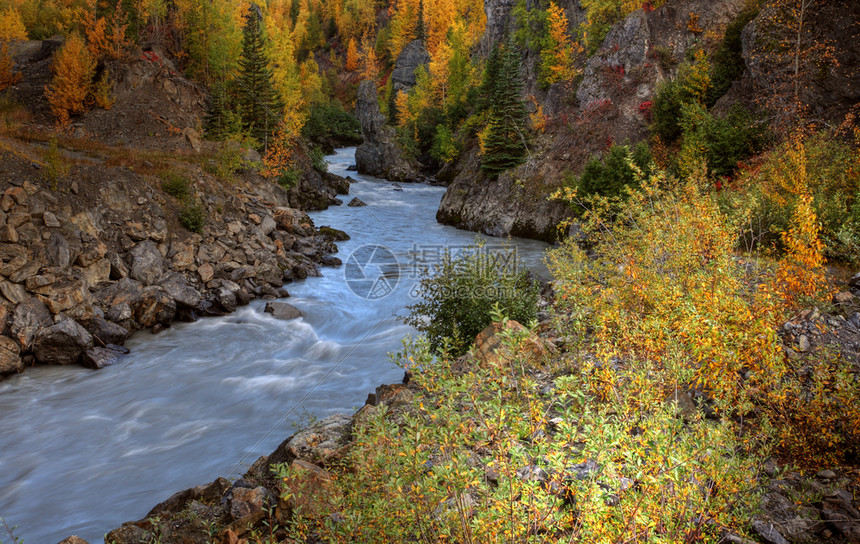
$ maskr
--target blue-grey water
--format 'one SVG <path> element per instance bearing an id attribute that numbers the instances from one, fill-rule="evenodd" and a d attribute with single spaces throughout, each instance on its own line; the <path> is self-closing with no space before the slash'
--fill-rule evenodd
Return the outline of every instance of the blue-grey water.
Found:
<path id="1" fill-rule="evenodd" d="M 176 491 L 208 482 L 219 476 L 237 477 L 260 456 L 268 453 L 307 419 L 354 411 L 378 384 L 400 381 L 403 373 L 386 355 L 401 348 L 401 338 L 415 331 L 396 319 L 413 300 L 416 264 L 433 264 L 444 247 L 461 248 L 475 241 L 475 234 L 436 224 L 435 213 L 445 188 L 404 183 L 400 192 L 390 182 L 346 171 L 354 161 L 354 147 L 327 157 L 332 172 L 356 178 L 345 202 L 356 196 L 368 204 L 364 207 L 339 206 L 310 214 L 317 226 L 328 225 L 349 232 L 351 240 L 337 243 L 346 266 L 322 269 L 323 275 L 285 286 L 292 296 L 288 301 L 302 310 L 302 319 L 280 321 L 263 312 L 264 303 L 258 300 L 228 316 L 175 325 L 155 336 L 147 332 L 135 334 L 127 344 L 133 351 L 118 364 L 98 371 L 65 367 L 37 367 L 0 383 L 0 515 L 27 544 L 53 544 L 74 533 L 94 543 L 123 522 L 141 518 L 155 505 Z M 545 243 L 513 238 L 519 257 L 538 268 Z M 386 250 L 360 250 L 352 262 L 348 256 L 363 246 L 382 246 Z M 0 543 L 11 540 L 0 527 Z M 392 267 L 392 255 L 400 267 Z"/>

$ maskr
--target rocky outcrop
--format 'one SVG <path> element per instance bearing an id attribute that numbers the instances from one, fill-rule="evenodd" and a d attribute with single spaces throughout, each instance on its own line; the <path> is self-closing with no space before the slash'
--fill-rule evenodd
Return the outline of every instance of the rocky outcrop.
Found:
<path id="1" fill-rule="evenodd" d="M 418 181 L 418 165 L 413 161 L 407 159 L 397 141 L 394 128 L 386 125 L 384 116 L 380 112 L 375 84 L 371 81 L 365 80 L 359 85 L 356 106 L 356 114 L 360 122 L 364 141 L 356 150 L 356 163 L 359 173 L 371 175 L 395 181 Z"/>
<path id="2" fill-rule="evenodd" d="M 558 224 L 564 220 L 572 217 L 572 210 L 563 203 L 545 198 L 535 198 L 531 188 L 517 183 L 510 173 L 503 174 L 496 179 L 488 179 L 480 174 L 480 164 L 476 152 L 472 151 L 471 161 L 449 186 L 441 201 L 436 216 L 437 222 L 494 236 L 516 236 L 553 242 L 559 237 Z"/>
<path id="3" fill-rule="evenodd" d="M 590 158 L 601 155 L 612 143 L 637 142 L 648 135 L 647 103 L 653 99 L 660 82 L 675 76 L 680 61 L 691 47 L 701 41 L 701 33 L 687 24 L 694 15 L 702 28 L 722 28 L 738 14 L 745 4 L 744 0 L 683 0 L 668 3 L 653 11 L 637 10 L 611 28 L 601 47 L 585 64 L 580 85 L 574 90 L 569 81 L 551 85 L 545 96 L 544 113 L 565 121 L 547 128 L 546 134 L 532 143 L 532 155 L 526 164 L 495 179 L 486 179 L 481 172 L 476 150 L 464 153 L 458 165 L 442 172 L 451 182 L 437 212 L 438 222 L 495 236 L 513 235 L 552 241 L 558 238 L 557 223 L 573 216 L 568 206 L 547 199 L 568 172 L 579 173 Z M 503 37 L 513 4 L 507 0 L 490 0 L 486 4 L 487 28 L 482 45 L 495 43 Z M 582 11 L 577 2 L 567 1 L 561 5 L 572 21 L 582 21 Z"/>
<path id="4" fill-rule="evenodd" d="M 318 274 L 319 266 L 339 263 L 331 254 L 337 251 L 330 228 L 321 235 L 305 212 L 291 206 L 292 194 L 250 172 L 229 187 L 199 173 L 188 174 L 208 221 L 200 233 L 190 233 L 177 223 L 177 202 L 160 191 L 160 179 L 137 175 L 128 169 L 86 164 L 75 173 L 76 191 L 55 191 L 37 179 L 7 185 L 0 195 L 0 248 L 0 376 L 21 372 L 27 364 L 80 364 L 94 369 L 116 363 L 124 353 L 120 347 L 130 334 L 143 328 L 158 332 L 176 320 L 191 321 L 200 316 L 225 314 L 257 297 L 272 299 L 285 295 L 283 283 Z M 348 189 L 348 182 L 330 174 L 316 176 L 324 199 Z M 32 170 L 31 164 L 7 160 L 4 167 L 18 174 Z"/>
<path id="5" fill-rule="evenodd" d="M 429 65 L 430 61 L 430 57 L 427 51 L 423 40 L 415 39 L 406 45 L 396 60 L 394 69 L 391 75 L 392 87 L 395 93 L 400 91 L 407 92 L 416 84 L 416 70 L 420 67 Z"/>

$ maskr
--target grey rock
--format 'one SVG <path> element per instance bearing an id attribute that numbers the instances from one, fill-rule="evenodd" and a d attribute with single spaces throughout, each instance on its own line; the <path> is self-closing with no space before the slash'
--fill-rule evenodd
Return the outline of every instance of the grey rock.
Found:
<path id="1" fill-rule="evenodd" d="M 214 293 L 216 302 L 225 312 L 234 312 L 238 306 L 238 300 L 237 302 L 236 292 L 222 285 Z"/>
<path id="2" fill-rule="evenodd" d="M 49 228 L 58 228 L 62 226 L 55 214 L 49 211 L 45 211 L 43 214 L 43 221 L 45 226 Z"/>
<path id="3" fill-rule="evenodd" d="M 115 322 L 108 321 L 102 318 L 96 317 L 90 321 L 87 329 L 93 337 L 96 345 L 104 347 L 109 344 L 123 344 L 130 334 L 128 330 Z M 131 311 L 129 307 L 127 315 L 118 321 L 123 321 L 132 317 Z"/>
<path id="4" fill-rule="evenodd" d="M 271 301 L 266 304 L 265 308 L 265 312 L 273 315 L 274 318 L 287 320 L 302 317 L 302 314 L 300 310 L 294 306 L 288 303 L 279 301 Z"/>
<path id="5" fill-rule="evenodd" d="M 0 293 L 8 300 L 14 304 L 18 304 L 24 301 L 28 296 L 24 285 L 8 281 L 0 282 Z"/>
<path id="6" fill-rule="evenodd" d="M 267 236 L 271 234 L 274 229 L 278 226 L 272 216 L 267 214 L 262 219 L 260 224 L 260 228 L 263 234 Z"/>
<path id="7" fill-rule="evenodd" d="M 356 150 L 356 164 L 360 173 L 377 176 L 396 181 L 405 181 L 418 180 L 418 166 L 406 159 L 402 150 L 396 140 L 396 134 L 393 128 L 385 124 L 385 119 L 379 109 L 375 82 L 365 80 L 359 86 L 356 107 L 356 114 L 361 125 L 364 141 Z"/>
<path id="8" fill-rule="evenodd" d="M 51 264 L 57 268 L 66 269 L 71 265 L 72 259 L 71 249 L 68 240 L 58 232 L 52 232 L 48 241 L 46 249 L 48 259 Z"/>
<path id="9" fill-rule="evenodd" d="M 773 524 L 764 522 L 760 520 L 755 520 L 752 524 L 753 528 L 762 539 L 769 544 L 789 544 L 789 542 L 778 532 Z"/>
<path id="10" fill-rule="evenodd" d="M 816 473 L 816 477 L 818 478 L 825 479 L 833 479 L 837 476 L 835 472 L 833 471 L 828 469 L 824 469 Z"/>
<path id="11" fill-rule="evenodd" d="M 27 351 L 31 349 L 33 340 L 37 332 L 42 329 L 50 326 L 54 323 L 50 313 L 45 304 L 35 298 L 29 298 L 17 306 L 13 312 L 9 323 L 9 327 L 13 338 L 17 340 L 23 351 Z"/>
<path id="12" fill-rule="evenodd" d="M 107 347 L 95 347 L 84 352 L 82 358 L 82 365 L 88 368 L 95 369 L 99 369 L 118 363 L 123 353 Z"/>
<path id="13" fill-rule="evenodd" d="M 396 60 L 394 69 L 391 75 L 391 79 L 394 92 L 402 91 L 406 92 L 416 84 L 416 70 L 421 66 L 427 66 L 430 61 L 430 56 L 426 49 L 423 41 L 419 39 L 415 39 L 408 43 L 404 48 Z"/>
<path id="14" fill-rule="evenodd" d="M 156 244 L 150 240 L 145 240 L 135 245 L 131 250 L 132 262 L 130 276 L 147 286 L 155 284 L 161 276 L 163 272 L 163 260 Z"/>
<path id="15" fill-rule="evenodd" d="M 39 331 L 36 335 L 33 342 L 33 350 L 37 360 L 43 363 L 50 364 L 65 365 L 77 363 L 83 352 L 93 346 L 93 338 L 85 329 L 73 320 L 67 319 Z"/>
<path id="16" fill-rule="evenodd" d="M 354 197 L 348 204 L 349 207 L 363 207 L 367 205 L 366 203 L 361 200 L 357 197 Z"/>
<path id="17" fill-rule="evenodd" d="M 548 480 L 549 474 L 542 468 L 536 465 L 529 465 L 517 469 L 516 472 L 517 476 L 522 480 L 529 481 L 535 481 L 544 482 Z"/>
<path id="18" fill-rule="evenodd" d="M 800 335 L 797 339 L 797 351 L 804 353 L 810 350 L 810 343 L 808 337 L 805 335 Z"/>
<path id="19" fill-rule="evenodd" d="M 166 291 L 168 295 L 176 301 L 178 307 L 197 308 L 202 298 L 201 294 L 195 288 L 190 285 L 185 277 L 178 274 L 172 274 L 166 281 L 162 282 L 161 287 Z"/>
<path id="20" fill-rule="evenodd" d="M 105 314 L 105 317 L 109 320 L 115 322 L 124 322 L 133 318 L 133 313 L 129 304 L 124 302 L 112 305 Z"/>

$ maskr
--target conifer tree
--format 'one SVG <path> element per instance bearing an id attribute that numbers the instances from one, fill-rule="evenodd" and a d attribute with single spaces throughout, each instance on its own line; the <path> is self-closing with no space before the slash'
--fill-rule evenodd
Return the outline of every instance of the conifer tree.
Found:
<path id="1" fill-rule="evenodd" d="M 243 128 L 266 150 L 271 136 L 280 118 L 280 109 L 276 93 L 274 89 L 272 73 L 269 67 L 269 61 L 265 51 L 266 42 L 260 9 L 257 5 L 251 5 L 243 31 L 242 53 L 239 60 L 238 95 L 238 109 L 242 119 Z"/>
<path id="2" fill-rule="evenodd" d="M 491 176 L 495 176 L 522 163 L 527 150 L 525 141 L 527 112 L 521 96 L 523 85 L 519 69 L 520 56 L 511 37 L 504 44 L 496 47 L 500 50 L 493 54 L 488 62 L 488 73 L 485 79 L 485 88 L 489 86 L 489 118 L 482 146 L 484 152 L 481 166 L 483 171 Z"/>

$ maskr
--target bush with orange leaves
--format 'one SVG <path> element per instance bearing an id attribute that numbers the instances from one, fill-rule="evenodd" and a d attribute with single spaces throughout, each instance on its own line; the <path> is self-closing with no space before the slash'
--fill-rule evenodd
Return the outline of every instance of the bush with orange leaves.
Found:
<path id="1" fill-rule="evenodd" d="M 96 63 L 80 35 L 74 33 L 68 37 L 66 44 L 55 54 L 52 70 L 54 77 L 50 86 L 44 90 L 53 112 L 61 125 L 68 123 L 70 115 L 83 113 L 87 108 L 87 101 L 91 94 L 92 86 Z"/>

